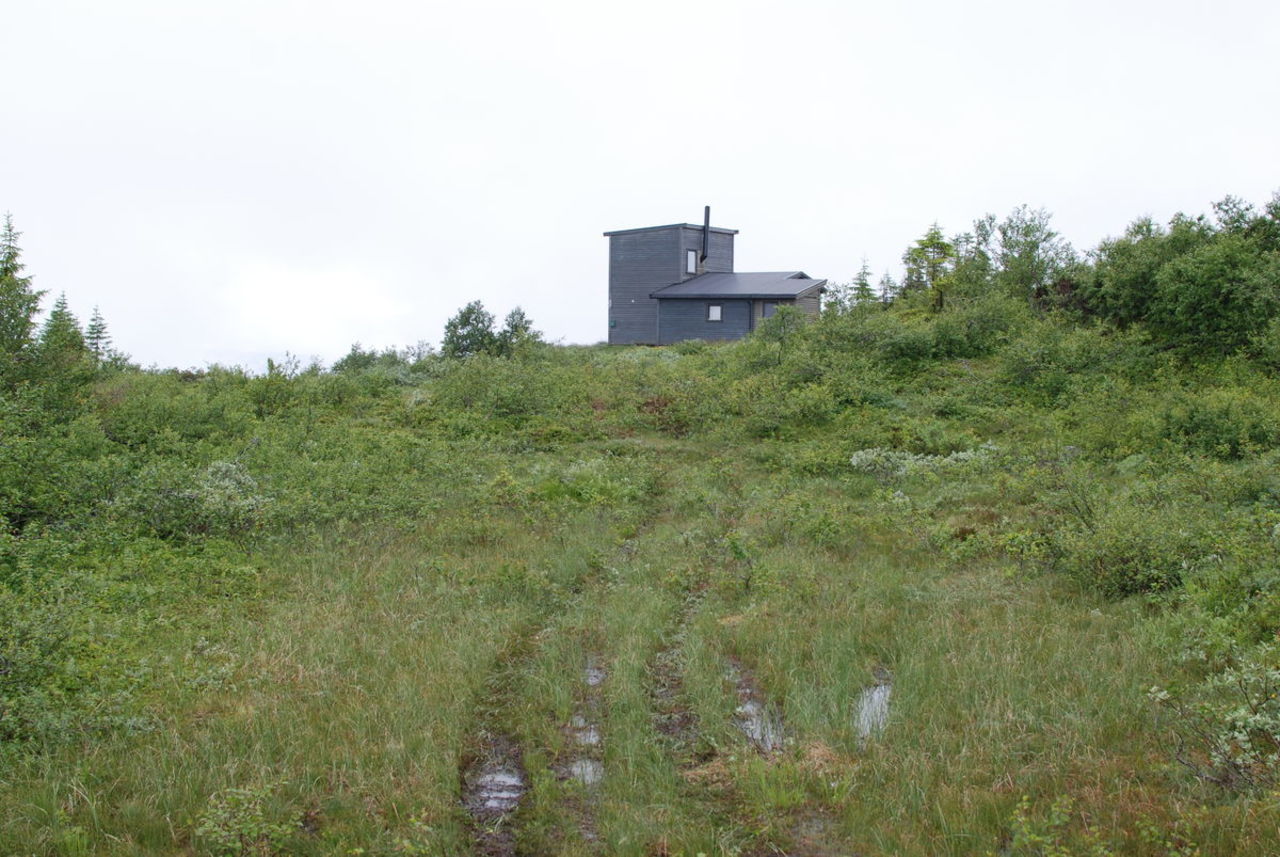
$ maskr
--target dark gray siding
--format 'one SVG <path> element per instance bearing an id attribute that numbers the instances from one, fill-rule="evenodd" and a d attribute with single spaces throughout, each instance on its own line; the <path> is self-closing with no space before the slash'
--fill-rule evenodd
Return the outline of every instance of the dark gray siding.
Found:
<path id="1" fill-rule="evenodd" d="M 704 272 L 733 272 L 733 249 L 734 235 L 715 232 L 710 234 L 708 257 L 704 264 Z M 679 254 L 682 274 L 675 282 L 688 279 L 693 275 L 683 274 L 686 250 L 695 250 L 700 252 L 702 243 L 702 229 L 685 226 L 681 231 L 681 246 Z"/>
<path id="2" fill-rule="evenodd" d="M 664 345 L 691 339 L 719 340 L 741 338 L 749 333 L 751 326 L 751 300 L 725 300 L 721 301 L 694 299 L 667 299 L 659 302 L 659 343 Z M 722 307 L 722 322 L 707 322 L 707 306 L 711 303 L 719 303 Z"/>
<path id="3" fill-rule="evenodd" d="M 646 231 L 610 236 L 609 279 L 609 344 L 657 344 L 657 302 L 648 296 L 655 290 L 680 280 L 684 262 L 680 242 L 680 229 Z"/>
<path id="4" fill-rule="evenodd" d="M 701 250 L 702 229 L 678 224 L 668 229 L 648 230 L 611 235 L 609 263 L 609 344 L 658 344 L 658 301 L 648 297 L 653 291 L 692 277 L 685 273 L 686 250 Z M 733 272 L 733 234 L 713 231 L 710 236 L 708 257 L 704 270 L 714 272 Z"/>

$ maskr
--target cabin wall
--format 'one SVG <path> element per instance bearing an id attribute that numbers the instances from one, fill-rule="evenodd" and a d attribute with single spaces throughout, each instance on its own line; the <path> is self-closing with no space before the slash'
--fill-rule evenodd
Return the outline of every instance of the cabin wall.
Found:
<path id="1" fill-rule="evenodd" d="M 683 265 L 679 230 L 673 229 L 641 232 L 610 236 L 609 251 L 609 344 L 657 344 L 658 302 L 648 296 L 655 290 L 680 280 Z"/>
<path id="2" fill-rule="evenodd" d="M 703 272 L 733 272 L 733 255 L 734 235 L 714 231 L 710 234 L 708 256 L 703 265 Z M 683 261 L 687 250 L 701 251 L 702 242 L 702 228 L 682 227 L 680 236 L 681 248 L 679 254 L 681 262 L 681 276 L 678 281 L 690 279 L 693 275 L 684 274 Z"/>
<path id="3" fill-rule="evenodd" d="M 820 315 L 821 305 L 821 292 L 815 289 L 811 294 L 803 294 L 797 297 L 795 304 L 801 311 L 814 320 Z"/>
<path id="4" fill-rule="evenodd" d="M 751 330 L 751 300 L 666 299 L 659 302 L 659 344 L 665 345 L 692 339 L 715 340 L 736 339 L 746 336 Z M 722 306 L 722 320 L 718 322 L 707 322 L 707 306 L 716 302 Z"/>
<path id="5" fill-rule="evenodd" d="M 686 249 L 701 250 L 702 231 L 700 227 L 674 226 L 668 229 L 646 230 L 609 236 L 609 344 L 655 344 L 659 343 L 658 330 L 659 302 L 650 297 L 651 292 L 693 277 L 685 273 Z M 704 270 L 708 272 L 733 272 L 733 233 L 712 231 Z"/>

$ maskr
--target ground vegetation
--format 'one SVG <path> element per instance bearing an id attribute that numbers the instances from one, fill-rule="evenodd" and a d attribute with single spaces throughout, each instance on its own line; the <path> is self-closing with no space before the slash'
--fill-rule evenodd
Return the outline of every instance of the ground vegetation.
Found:
<path id="1" fill-rule="evenodd" d="M 519 312 L 500 331 L 478 302 L 454 317 L 442 351 L 356 347 L 330 368 L 286 359 L 259 373 L 236 367 L 143 371 L 112 351 L 99 313 L 85 334 L 64 300 L 41 323 L 11 223 L 6 225 L 0 281 L 0 854 L 738 854 L 1265 855 L 1280 852 L 1280 331 L 1277 306 L 1280 203 L 1258 211 L 1228 198 L 1210 216 L 1138 223 L 1083 255 L 1054 234 L 1046 214 L 1022 209 L 948 239 L 937 224 L 908 253 L 909 273 L 876 297 L 867 269 L 811 324 L 783 311 L 746 341 L 646 349 L 548 346 Z M 477 799 L 497 767 L 511 779 L 499 812 Z"/>

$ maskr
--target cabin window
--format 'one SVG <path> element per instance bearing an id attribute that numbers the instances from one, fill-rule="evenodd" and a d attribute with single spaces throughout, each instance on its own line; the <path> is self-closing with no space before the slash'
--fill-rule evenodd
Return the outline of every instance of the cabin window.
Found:
<path id="1" fill-rule="evenodd" d="M 764 301 L 762 305 L 762 317 L 767 318 L 772 317 L 776 312 L 778 304 L 776 301 Z"/>
<path id="2" fill-rule="evenodd" d="M 722 305 L 717 303 L 707 304 L 707 322 L 722 322 Z"/>
<path id="3" fill-rule="evenodd" d="M 697 274 L 698 251 L 694 250 L 687 250 L 686 255 L 686 260 L 685 273 L 690 274 Z"/>

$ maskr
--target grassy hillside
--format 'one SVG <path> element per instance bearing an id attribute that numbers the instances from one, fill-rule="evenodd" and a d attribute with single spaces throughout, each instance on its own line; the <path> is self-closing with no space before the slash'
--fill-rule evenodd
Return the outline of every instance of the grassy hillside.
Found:
<path id="1" fill-rule="evenodd" d="M 955 280 L 898 296 L 892 307 L 851 298 L 806 327 L 785 312 L 746 342 L 653 349 L 566 348 L 523 341 L 496 357 L 354 352 L 335 367 L 156 372 L 102 360 L 33 372 L 14 362 L 0 413 L 0 854 L 742 854 L 1263 855 L 1280 853 L 1280 383 L 1263 330 L 1218 353 L 1193 346 L 1158 325 L 1101 319 L 1007 289 L 965 290 Z M 1103 289 L 1099 266 L 1079 288 Z"/>

